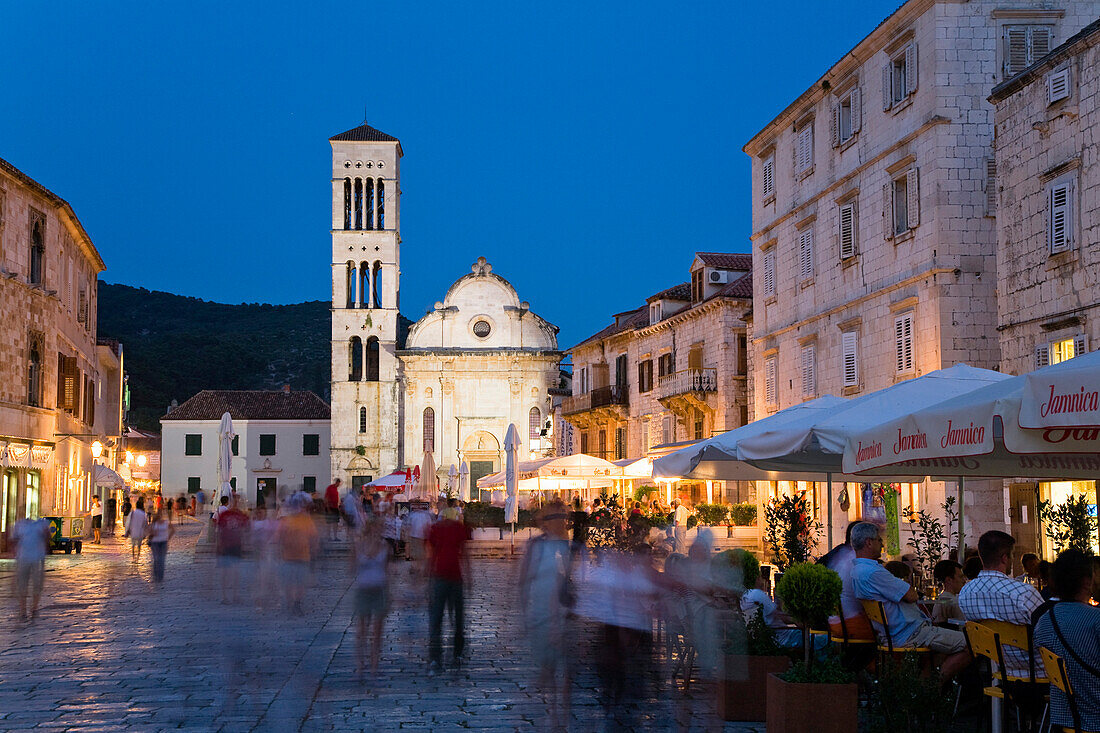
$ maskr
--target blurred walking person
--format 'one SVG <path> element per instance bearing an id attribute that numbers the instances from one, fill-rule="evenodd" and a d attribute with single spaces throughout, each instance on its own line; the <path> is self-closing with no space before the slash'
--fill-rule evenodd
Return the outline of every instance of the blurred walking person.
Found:
<path id="1" fill-rule="evenodd" d="M 408 539 L 406 549 L 406 555 L 409 560 L 414 561 L 412 568 L 413 573 L 420 570 L 426 554 L 425 546 L 428 534 L 432 524 L 432 516 L 428 509 L 428 504 L 421 502 L 415 502 L 411 511 L 406 520 L 408 532 Z"/>
<path id="2" fill-rule="evenodd" d="M 243 557 L 243 548 L 250 521 L 248 516 L 238 509 L 236 500 L 228 506 L 228 497 L 223 497 L 224 511 L 219 514 L 216 521 L 217 531 L 216 550 L 216 565 L 219 569 L 222 600 L 223 604 L 239 602 L 240 567 Z"/>
<path id="3" fill-rule="evenodd" d="M 672 509 L 673 551 L 679 553 L 685 553 L 686 549 L 686 541 L 687 525 L 690 514 L 686 507 L 681 503 L 679 499 L 674 499 L 672 503 Z"/>
<path id="4" fill-rule="evenodd" d="M 326 521 L 329 527 L 329 539 L 335 542 L 338 538 L 338 534 L 340 515 L 340 501 L 339 490 L 341 482 L 341 478 L 336 478 L 333 483 L 326 487 L 324 494 L 324 503 L 325 507 Z"/>
<path id="5" fill-rule="evenodd" d="M 370 669 L 372 677 L 377 676 L 381 645 L 382 628 L 388 608 L 388 567 L 390 559 L 389 547 L 381 535 L 381 525 L 377 519 L 364 524 L 359 532 L 352 533 L 354 540 L 354 551 L 351 557 L 351 564 L 354 575 L 355 598 L 354 605 L 357 622 L 357 675 L 361 680 L 364 674 L 368 632 L 371 636 L 370 651 Z"/>
<path id="6" fill-rule="evenodd" d="M 276 589 L 275 556 L 275 535 L 278 527 L 277 520 L 273 519 L 274 513 L 268 514 L 266 507 L 260 507 L 255 510 L 251 533 L 253 553 L 257 561 L 256 596 L 257 605 L 266 606 L 273 597 L 273 593 Z"/>
<path id="7" fill-rule="evenodd" d="M 93 503 L 90 509 L 91 522 L 94 535 L 93 544 L 101 544 L 101 539 L 103 510 L 99 495 L 93 495 L 92 498 Z"/>
<path id="8" fill-rule="evenodd" d="M 570 681 L 566 647 L 569 640 L 568 622 L 575 600 L 570 575 L 572 552 L 568 535 L 569 514 L 561 500 L 554 500 L 544 509 L 538 521 L 542 534 L 528 542 L 520 569 L 520 602 L 524 613 L 525 629 L 539 672 L 538 684 L 547 696 L 550 710 L 550 727 L 555 730 L 569 717 L 570 699 Z"/>
<path id="9" fill-rule="evenodd" d="M 156 583 L 162 582 L 164 577 L 168 542 L 175 532 L 175 528 L 163 510 L 157 512 L 149 526 L 149 534 L 148 541 L 152 557 L 153 578 Z"/>
<path id="10" fill-rule="evenodd" d="M 16 571 L 14 578 L 14 589 L 19 605 L 19 620 L 24 622 L 36 619 L 44 581 L 44 560 L 49 551 L 53 534 L 50 522 L 45 519 L 36 519 L 24 518 L 16 521 L 11 530 L 11 536 L 15 544 Z M 29 617 L 27 607 L 28 594 L 31 598 Z"/>
<path id="11" fill-rule="evenodd" d="M 319 534 L 309 512 L 311 500 L 296 495 L 287 502 L 290 513 L 281 519 L 276 534 L 276 541 L 281 559 L 288 611 L 297 615 L 303 615 L 302 603 L 310 574 L 311 561 L 319 540 Z"/>
<path id="12" fill-rule="evenodd" d="M 129 516 L 129 522 L 128 529 L 131 542 L 132 561 L 136 562 L 140 558 L 141 550 L 141 545 L 145 538 L 148 526 L 148 518 L 145 511 L 145 503 L 143 497 L 138 497 L 134 507 Z"/>
<path id="13" fill-rule="evenodd" d="M 470 535 L 466 525 L 457 520 L 457 511 L 449 506 L 441 512 L 441 520 L 432 525 L 428 533 L 427 544 L 426 573 L 429 579 L 429 675 L 435 675 L 442 671 L 442 624 L 445 608 L 450 611 L 454 629 L 452 665 L 456 668 L 460 667 L 465 644 L 464 631 L 464 593 L 470 583 L 471 577 L 465 547 Z"/>

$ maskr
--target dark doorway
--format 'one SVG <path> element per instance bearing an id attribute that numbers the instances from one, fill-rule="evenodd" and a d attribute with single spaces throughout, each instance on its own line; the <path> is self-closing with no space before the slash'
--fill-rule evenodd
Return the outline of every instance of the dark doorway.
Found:
<path id="1" fill-rule="evenodd" d="M 370 475 L 353 475 L 351 478 L 352 488 L 353 492 L 359 492 L 360 489 L 370 483 L 374 478 Z"/>
<path id="2" fill-rule="evenodd" d="M 478 479 L 493 473 L 494 461 L 471 461 L 469 465 L 470 473 L 470 487 L 476 487 Z M 489 502 L 491 492 L 484 490 L 478 491 L 479 501 Z"/>
<path id="3" fill-rule="evenodd" d="M 258 508 L 263 507 L 274 507 L 276 503 L 276 480 L 273 476 L 268 478 L 257 478 L 255 506 Z"/>

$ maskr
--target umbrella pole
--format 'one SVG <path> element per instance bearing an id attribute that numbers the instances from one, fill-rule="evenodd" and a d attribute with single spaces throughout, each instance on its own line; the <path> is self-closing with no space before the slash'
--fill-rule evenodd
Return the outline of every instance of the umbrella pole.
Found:
<path id="1" fill-rule="evenodd" d="M 958 521 L 959 525 L 958 532 L 958 541 L 957 560 L 961 565 L 964 561 L 965 556 L 964 517 L 964 477 L 958 476 Z"/>
<path id="2" fill-rule="evenodd" d="M 515 522 L 512 522 L 511 542 L 511 546 L 510 550 L 511 554 L 515 555 Z"/>
<path id="3" fill-rule="evenodd" d="M 833 509 L 832 498 L 833 494 L 832 485 L 832 472 L 827 472 L 827 489 L 826 493 L 827 515 L 827 551 L 833 547 Z"/>

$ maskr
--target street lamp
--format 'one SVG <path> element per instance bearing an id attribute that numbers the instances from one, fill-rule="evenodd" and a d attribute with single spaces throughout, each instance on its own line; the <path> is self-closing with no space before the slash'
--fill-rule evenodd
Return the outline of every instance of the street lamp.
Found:
<path id="1" fill-rule="evenodd" d="M 137 457 L 137 465 L 140 467 L 144 467 L 147 462 L 147 457 L 143 454 L 139 454 Z"/>
<path id="2" fill-rule="evenodd" d="M 98 459 L 102 455 L 103 449 L 103 445 L 98 439 L 92 443 L 91 448 L 91 454 L 93 458 Z"/>
<path id="3" fill-rule="evenodd" d="M 134 458 L 133 453 L 130 451 L 128 449 L 125 453 L 125 460 L 128 464 L 133 462 Z"/>

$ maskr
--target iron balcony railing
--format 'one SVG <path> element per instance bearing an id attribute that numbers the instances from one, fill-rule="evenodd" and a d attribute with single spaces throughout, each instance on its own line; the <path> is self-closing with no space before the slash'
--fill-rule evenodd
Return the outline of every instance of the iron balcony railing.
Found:
<path id="1" fill-rule="evenodd" d="M 629 385 L 612 385 L 604 387 L 597 387 L 586 393 L 569 396 L 563 399 L 562 408 L 564 414 L 576 414 L 597 408 L 618 405 L 625 406 L 629 404 Z"/>
<path id="2" fill-rule="evenodd" d="M 658 381 L 658 397 L 662 398 L 694 392 L 698 393 L 717 392 L 717 368 L 685 369 L 668 375 L 659 376 Z"/>

